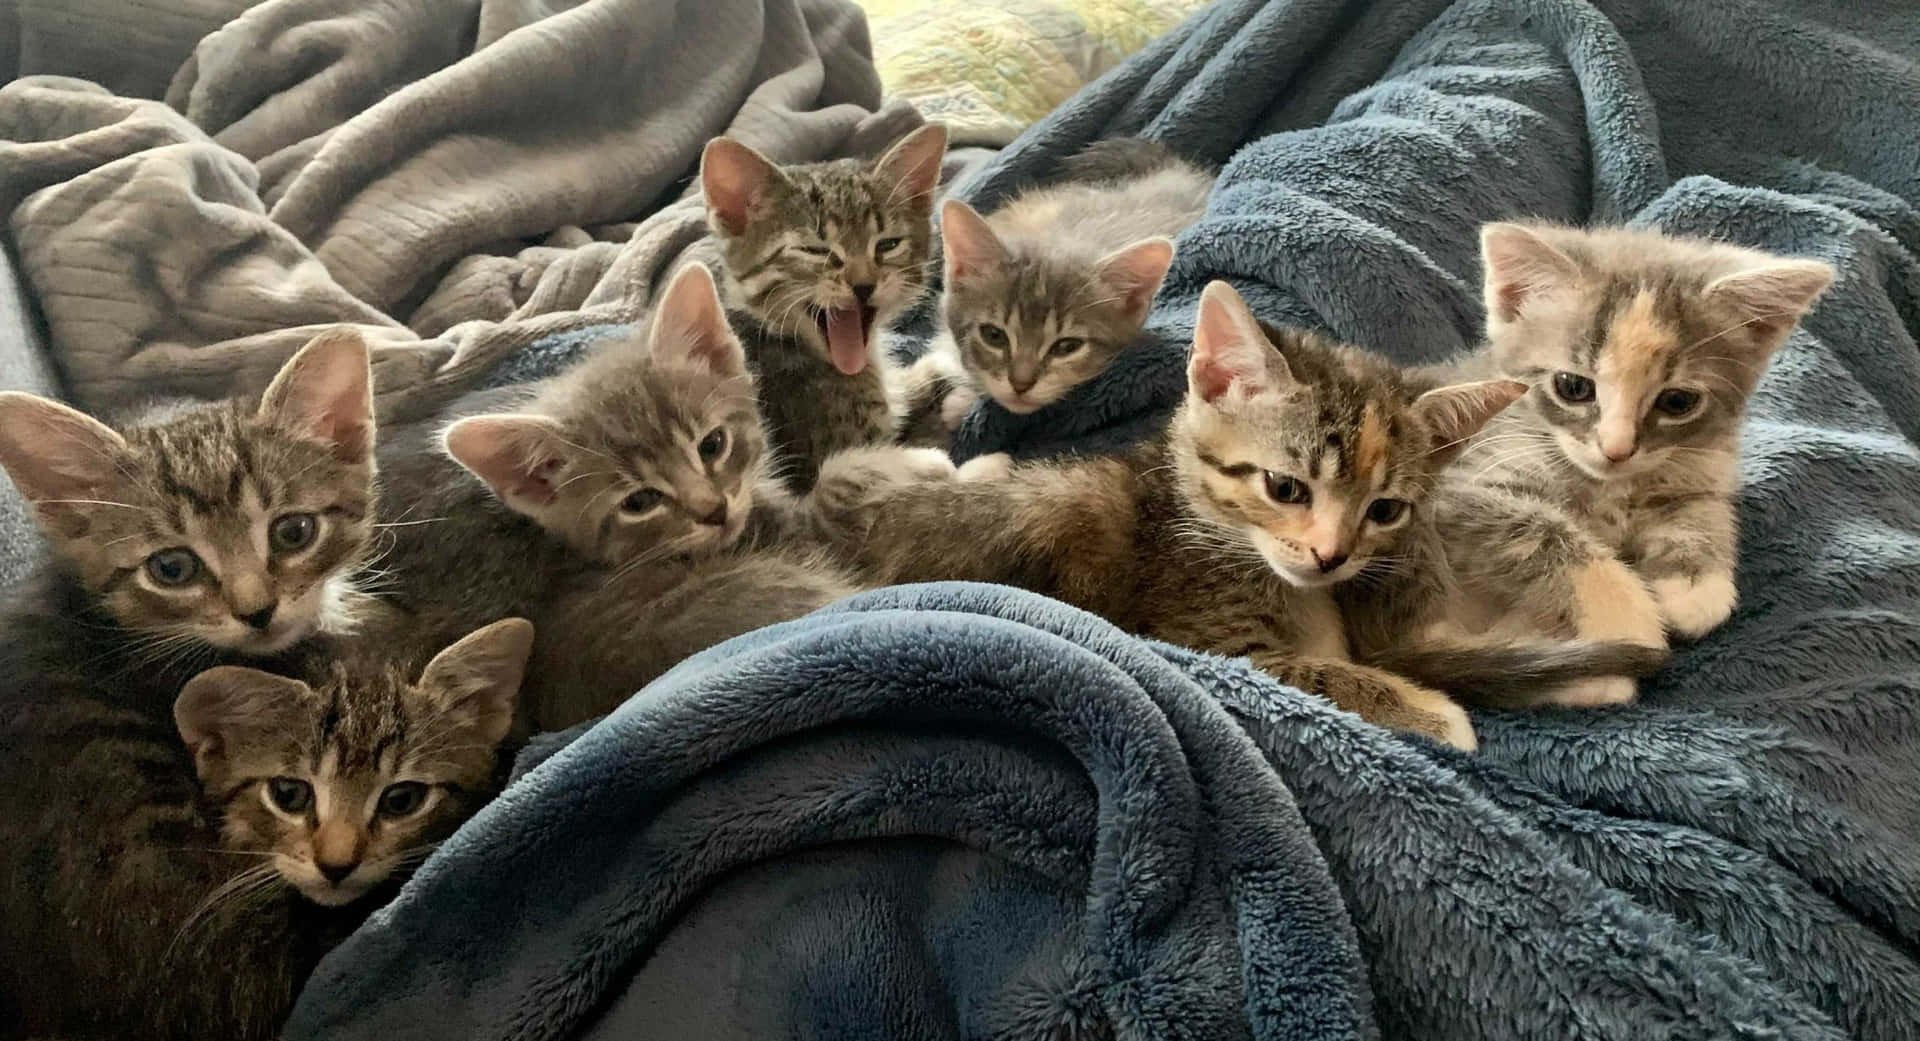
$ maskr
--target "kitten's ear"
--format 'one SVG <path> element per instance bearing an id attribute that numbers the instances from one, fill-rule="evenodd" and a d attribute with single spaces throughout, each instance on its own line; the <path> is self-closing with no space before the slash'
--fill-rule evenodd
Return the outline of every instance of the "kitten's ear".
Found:
<path id="1" fill-rule="evenodd" d="M 1231 285 L 1223 281 L 1213 281 L 1203 291 L 1197 315 L 1189 367 L 1189 390 L 1203 401 L 1213 403 L 1234 390 L 1245 396 L 1255 395 L 1291 382 L 1292 373 L 1284 357 L 1268 338 L 1245 301 Z"/>
<path id="2" fill-rule="evenodd" d="M 746 361 L 741 343 L 730 326 L 711 271 L 702 264 L 694 263 L 683 268 L 667 286 L 655 311 L 649 333 L 649 351 L 654 358 L 664 362 L 687 361 L 706 368 L 721 376 L 735 376 L 746 374 Z"/>
<path id="3" fill-rule="evenodd" d="M 200 673 L 186 683 L 174 704 L 174 719 L 178 733 L 193 754 L 197 768 L 204 776 L 210 764 L 224 755 L 230 742 L 250 734 L 269 734 L 281 732 L 289 725 L 288 716 L 314 696 L 310 687 L 300 681 L 245 667 L 219 666 Z"/>
<path id="4" fill-rule="evenodd" d="M 1414 401 L 1410 409 L 1430 431 L 1432 442 L 1429 457 L 1436 466 L 1444 466 L 1463 450 L 1467 442 L 1501 411 L 1528 393 L 1529 385 L 1518 381 L 1498 379 L 1450 385 L 1425 392 Z"/>
<path id="5" fill-rule="evenodd" d="M 1096 269 L 1102 281 L 1121 294 L 1121 303 L 1130 319 L 1137 322 L 1144 321 L 1153 299 L 1164 279 L 1174 256 L 1174 243 L 1167 238 L 1158 237 L 1131 244 L 1101 259 Z"/>
<path id="6" fill-rule="evenodd" d="M 901 139 L 876 161 L 874 168 L 876 173 L 899 187 L 906 198 L 915 202 L 921 209 L 930 211 L 948 141 L 947 129 L 941 124 L 927 124 Z"/>
<path id="7" fill-rule="evenodd" d="M 276 375 L 262 398 L 259 415 L 301 438 L 325 444 L 343 462 L 364 463 L 370 459 L 375 441 L 371 370 L 368 348 L 359 331 L 348 328 L 322 333 L 295 353 Z"/>
<path id="8" fill-rule="evenodd" d="M 769 188 L 785 176 L 772 161 L 750 147 L 726 137 L 719 137 L 710 141 L 703 150 L 700 171 L 700 182 L 710 218 L 724 235 L 741 235 L 761 212 Z"/>
<path id="9" fill-rule="evenodd" d="M 1719 278 L 1706 286 L 1705 297 L 1726 303 L 1747 320 L 1751 327 L 1777 340 L 1783 338 L 1813 305 L 1836 278 L 1835 268 L 1825 263 L 1813 260 L 1796 259 L 1782 261 Z"/>
<path id="10" fill-rule="evenodd" d="M 67 537 L 78 533 L 68 522 L 79 521 L 90 503 L 110 503 L 122 498 L 129 481 L 122 469 L 126 442 L 118 433 L 96 420 L 58 402 L 21 392 L 0 392 L 0 462 L 50 533 Z"/>
<path id="11" fill-rule="evenodd" d="M 451 424 L 442 435 L 443 448 L 447 455 L 482 479 L 505 505 L 524 513 L 552 504 L 572 456 L 557 421 L 538 415 L 501 414 L 469 417 Z"/>
<path id="12" fill-rule="evenodd" d="M 1526 302 L 1541 293 L 1570 288 L 1578 283 L 1579 265 L 1531 228 L 1515 223 L 1492 223 L 1482 228 L 1481 241 L 1485 287 L 1485 305 L 1489 315 L 1500 321 L 1512 321 Z"/>
<path id="13" fill-rule="evenodd" d="M 941 231 L 947 282 L 970 280 L 1001 265 L 1006 258 L 1007 252 L 1002 242 L 980 214 L 967 204 L 956 199 L 947 199 L 942 206 Z"/>
<path id="14" fill-rule="evenodd" d="M 453 716 L 458 723 L 475 728 L 487 745 L 497 744 L 510 731 L 517 699 L 534 638 L 534 625 L 523 618 L 506 618 L 479 629 L 437 654 L 426 667 L 416 687 L 437 704 L 443 716 Z"/>

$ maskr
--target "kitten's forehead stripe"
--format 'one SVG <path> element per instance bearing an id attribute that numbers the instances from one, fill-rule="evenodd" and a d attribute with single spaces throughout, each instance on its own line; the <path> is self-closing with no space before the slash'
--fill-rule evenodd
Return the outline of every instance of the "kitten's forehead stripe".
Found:
<path id="1" fill-rule="evenodd" d="M 1390 435 L 1386 424 L 1376 403 L 1370 400 L 1363 407 L 1353 450 L 1354 472 L 1371 477 L 1381 469 L 1386 460 L 1390 446 Z"/>

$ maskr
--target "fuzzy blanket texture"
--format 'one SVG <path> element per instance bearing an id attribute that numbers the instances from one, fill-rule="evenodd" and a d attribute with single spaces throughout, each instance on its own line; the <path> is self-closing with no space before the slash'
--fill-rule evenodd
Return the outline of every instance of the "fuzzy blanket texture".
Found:
<path id="1" fill-rule="evenodd" d="M 1062 406 L 1024 420 L 983 408 L 965 430 L 968 450 L 1097 450 L 1139 434 L 1177 399 L 1189 316 L 1207 279 L 1229 277 L 1267 318 L 1316 323 L 1407 360 L 1430 360 L 1473 344 L 1479 323 L 1475 226 L 1504 216 L 1639 222 L 1832 261 L 1842 277 L 1764 379 L 1748 430 L 1739 613 L 1720 631 L 1679 653 L 1633 709 L 1480 715 L 1484 752 L 1466 757 L 1373 729 L 1233 663 L 1141 642 L 1054 602 L 986 586 L 890 589 L 717 648 L 681 666 L 599 725 L 532 750 L 518 783 L 437 854 L 397 901 L 321 967 L 288 1029 L 291 1040 L 462 1038 L 1430 1038 L 1899 1039 L 1920 1036 L 1920 220 L 1920 29 L 1904 0 L 1833 4 L 1820 0 L 1420 0 L 1367 6 L 1329 0 L 1222 0 L 1078 96 L 959 190 L 989 204 L 1094 138 L 1139 133 L 1227 164 L 1206 220 L 1187 234 L 1145 344 Z"/>
<path id="2" fill-rule="evenodd" d="M 51 352 L 76 403 L 104 411 L 153 394 L 213 398 L 259 390 L 289 355 L 324 325 L 358 323 L 374 344 L 383 418 L 417 417 L 477 383 L 491 366 L 538 338 L 563 329 L 630 319 L 644 311 L 658 279 L 705 228 L 699 200 L 681 198 L 706 140 L 725 132 L 786 161 L 873 154 L 920 121 L 907 105 L 883 106 L 862 12 L 848 0 L 448 0 L 343 4 L 340 0 L 17 0 L 0 8 L 18 78 L 0 89 L 0 199 L 25 278 L 45 315 Z"/>

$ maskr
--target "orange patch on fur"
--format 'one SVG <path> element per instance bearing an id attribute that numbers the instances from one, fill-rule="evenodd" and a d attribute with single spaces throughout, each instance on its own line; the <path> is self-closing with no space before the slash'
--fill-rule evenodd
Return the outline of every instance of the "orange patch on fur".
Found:
<path id="1" fill-rule="evenodd" d="M 1374 402 L 1369 401 L 1364 407 L 1354 446 L 1354 461 L 1356 474 L 1363 479 L 1371 481 L 1377 468 L 1384 462 L 1390 446 L 1387 426 Z"/>
<path id="2" fill-rule="evenodd" d="M 1632 398 L 1638 398 L 1648 385 L 1660 380 L 1663 360 L 1677 345 L 1677 332 L 1657 317 L 1654 291 L 1643 289 L 1614 319 L 1608 328 L 1606 347 L 1598 360 L 1597 373 L 1601 381 L 1615 386 Z"/>

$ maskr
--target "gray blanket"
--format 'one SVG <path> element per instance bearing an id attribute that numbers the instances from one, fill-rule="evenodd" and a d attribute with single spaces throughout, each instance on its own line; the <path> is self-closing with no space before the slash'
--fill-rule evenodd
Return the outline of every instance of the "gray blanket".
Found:
<path id="1" fill-rule="evenodd" d="M 677 254 L 703 233 L 697 201 L 679 198 L 705 141 L 724 131 L 787 161 L 872 153 L 919 120 L 904 106 L 882 110 L 862 13 L 846 0 L 593 0 L 573 5 L 507 0 L 344 4 L 337 0 L 267 0 L 207 34 L 181 56 L 180 26 L 211 26 L 220 6 L 210 0 L 90 0 L 13 12 L 24 35 L 14 61 L 27 71 L 61 71 L 148 92 L 154 64 L 184 58 L 159 101 L 119 95 L 78 79 L 31 75 L 0 88 L 0 201 L 71 396 L 94 410 L 157 394 L 212 397 L 256 390 L 317 327 L 347 321 L 364 327 L 374 343 L 383 416 L 415 415 L 471 384 L 485 368 L 543 334 L 634 317 Z"/>

